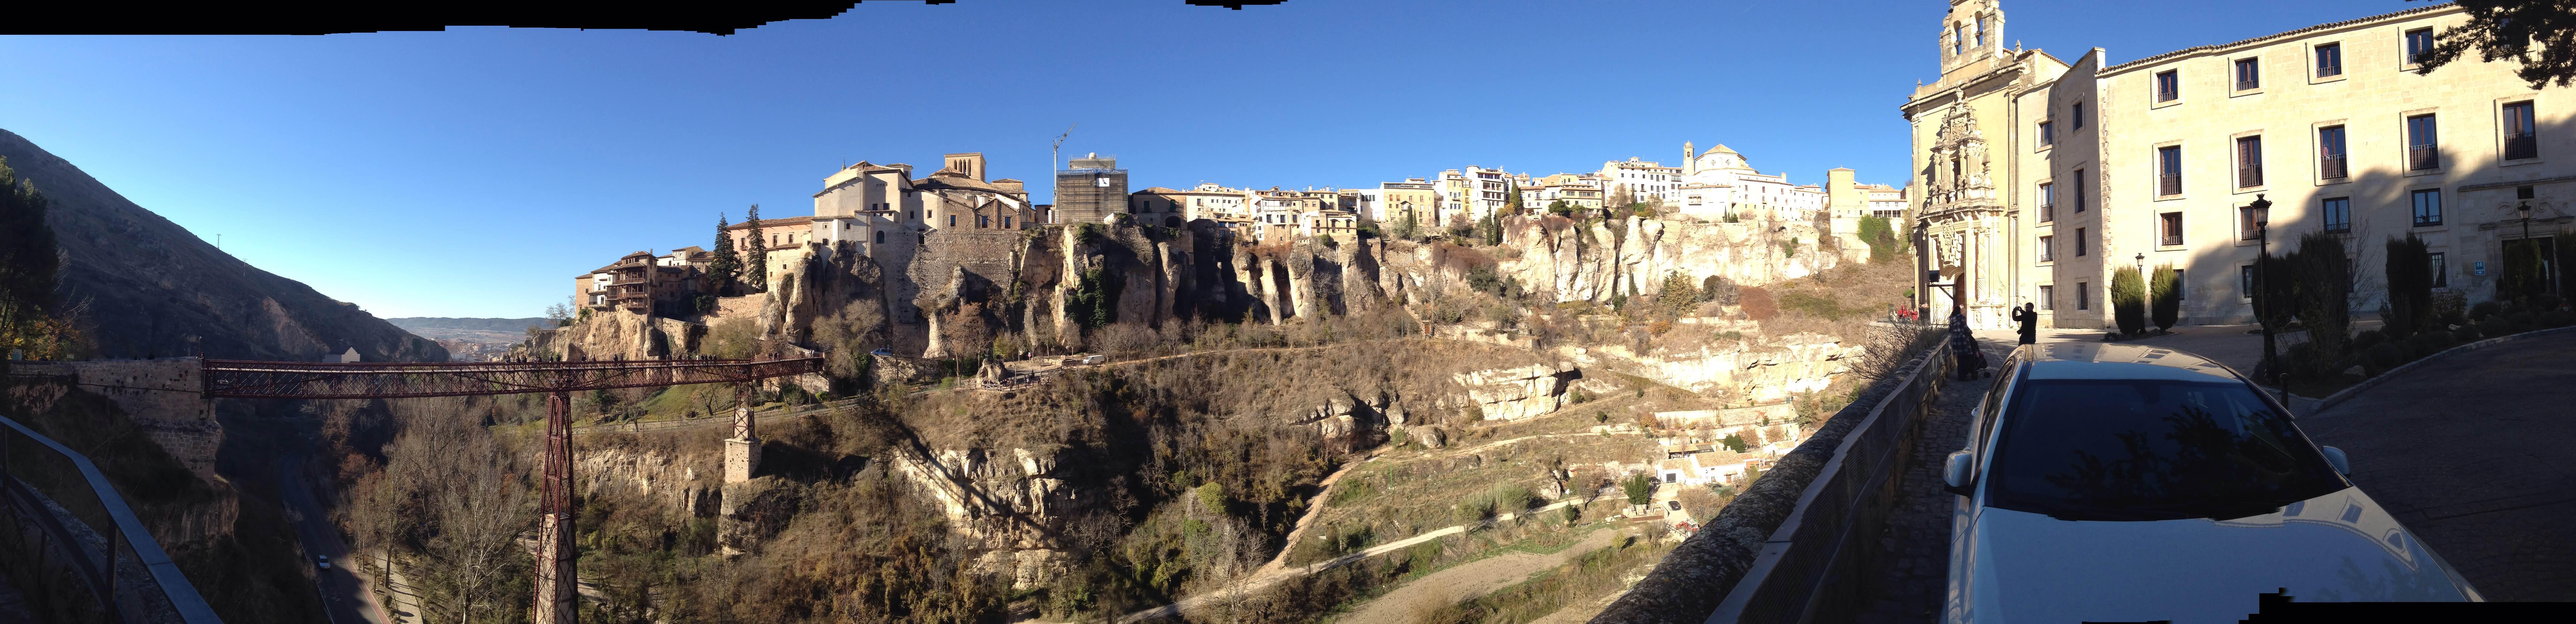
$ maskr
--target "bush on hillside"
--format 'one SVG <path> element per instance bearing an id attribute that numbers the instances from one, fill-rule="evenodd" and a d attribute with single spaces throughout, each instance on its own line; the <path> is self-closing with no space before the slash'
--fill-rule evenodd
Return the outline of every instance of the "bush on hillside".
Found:
<path id="1" fill-rule="evenodd" d="M 2502 311 L 2502 304 L 2496 301 L 2491 300 L 2478 303 L 2469 308 L 2467 318 L 2472 321 L 2481 322 Z"/>
<path id="2" fill-rule="evenodd" d="M 1739 288 L 1739 305 L 1748 319 L 1756 321 L 1764 321 L 1777 317 L 1779 310 L 1777 304 L 1767 290 L 1761 287 L 1748 286 Z"/>

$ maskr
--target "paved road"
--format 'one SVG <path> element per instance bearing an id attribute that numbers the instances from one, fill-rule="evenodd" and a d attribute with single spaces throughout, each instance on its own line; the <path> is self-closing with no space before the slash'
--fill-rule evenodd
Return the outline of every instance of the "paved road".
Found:
<path id="1" fill-rule="evenodd" d="M 304 548 L 303 557 L 327 556 L 333 565 L 329 570 L 319 570 L 319 588 L 329 619 L 335 624 L 386 624 L 383 610 L 366 586 L 350 571 L 355 563 L 329 521 L 328 509 L 319 502 L 299 476 L 304 458 L 298 454 L 281 462 L 279 489 L 285 505 L 295 517 L 295 531 Z"/>
<path id="2" fill-rule="evenodd" d="M 1952 382 L 1942 389 L 1932 414 L 1923 421 L 1911 455 L 1911 465 L 1902 473 L 1887 527 L 1880 537 L 1884 564 L 1870 572 L 1875 577 L 1862 586 L 1863 611 L 1856 620 L 1863 623 L 1934 622 L 1946 588 L 1948 544 L 1955 496 L 1944 490 L 1939 464 L 1949 453 L 1965 447 L 1968 415 L 1991 380 Z M 2017 344 L 2017 338 L 2007 332 L 2001 341 L 1980 331 L 1980 344 L 1990 361 L 1998 366 Z"/>
<path id="3" fill-rule="evenodd" d="M 2357 484 L 2455 567 L 2491 601 L 2576 601 L 2576 462 L 2576 377 L 2576 332 L 2513 341 L 2427 363 L 2362 392 L 2329 409 L 2301 419 L 2301 427 L 2320 443 L 2346 451 Z"/>

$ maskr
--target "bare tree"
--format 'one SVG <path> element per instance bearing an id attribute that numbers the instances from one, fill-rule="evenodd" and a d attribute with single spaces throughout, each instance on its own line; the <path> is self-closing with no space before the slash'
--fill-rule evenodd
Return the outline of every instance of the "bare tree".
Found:
<path id="1" fill-rule="evenodd" d="M 462 443 L 458 455 L 445 458 L 455 463 L 454 477 L 431 494 L 439 520 L 439 532 L 428 544 L 429 555 L 454 578 L 459 596 L 459 622 L 467 622 L 477 600 L 494 592 L 494 583 L 513 561 L 515 537 L 523 531 L 529 514 L 526 492 L 508 466 L 509 457 L 486 435 Z"/>

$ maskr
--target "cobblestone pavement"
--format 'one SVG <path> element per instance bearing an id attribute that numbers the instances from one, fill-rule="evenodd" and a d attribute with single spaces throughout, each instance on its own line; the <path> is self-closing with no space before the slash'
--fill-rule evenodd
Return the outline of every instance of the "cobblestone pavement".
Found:
<path id="1" fill-rule="evenodd" d="M 2490 601 L 2576 601 L 2576 469 L 2566 459 L 2576 456 L 2576 423 L 2568 406 L 2576 403 L 2576 334 L 2560 334 L 2511 342 L 2425 364 L 2360 393 L 2330 409 L 2300 419 L 2300 427 L 2320 444 L 2338 447 L 2347 453 L 2354 483 L 2455 568 Z"/>
<path id="2" fill-rule="evenodd" d="M 1880 537 L 1884 564 L 1866 572 L 1877 576 L 1862 588 L 1863 611 L 1855 621 L 1869 623 L 1935 622 L 1946 587 L 1948 544 L 1954 496 L 1943 489 L 1939 463 L 1951 452 L 1964 448 L 1968 414 L 1991 381 L 1981 380 L 1964 382 L 1954 381 L 1942 390 L 1934 412 L 1923 422 L 1913 450 L 1911 464 L 1902 475 L 1886 531 Z M 1999 341 L 1982 335 L 1979 342 L 1991 363 L 1999 366 L 2016 345 L 2011 336 Z"/>

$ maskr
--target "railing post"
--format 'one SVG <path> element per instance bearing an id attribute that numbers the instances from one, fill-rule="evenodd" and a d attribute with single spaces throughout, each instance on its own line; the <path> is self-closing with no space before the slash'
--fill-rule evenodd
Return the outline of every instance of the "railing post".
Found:
<path id="1" fill-rule="evenodd" d="M 538 564 L 534 597 L 534 619 L 537 624 L 573 624 L 577 581 L 573 548 L 573 519 L 571 505 L 571 435 L 569 417 L 569 394 L 564 391 L 549 392 L 543 488 L 543 514 L 540 520 Z"/>

